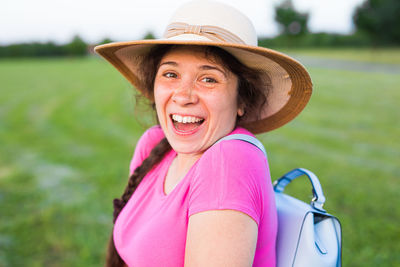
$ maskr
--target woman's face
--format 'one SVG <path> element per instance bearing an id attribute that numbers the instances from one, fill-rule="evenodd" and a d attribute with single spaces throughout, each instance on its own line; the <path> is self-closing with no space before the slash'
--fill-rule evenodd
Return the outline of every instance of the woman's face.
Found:
<path id="1" fill-rule="evenodd" d="M 170 51 L 162 58 L 155 78 L 154 93 L 157 115 L 161 126 L 172 148 L 178 153 L 200 155 L 215 142 L 232 131 L 235 127 L 237 115 L 242 115 L 242 111 L 238 107 L 237 77 L 214 60 L 208 61 L 202 48 L 190 47 L 180 47 Z"/>

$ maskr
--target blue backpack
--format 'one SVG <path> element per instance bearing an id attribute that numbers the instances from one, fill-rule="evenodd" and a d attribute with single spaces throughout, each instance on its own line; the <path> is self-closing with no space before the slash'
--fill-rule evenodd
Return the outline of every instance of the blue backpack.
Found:
<path id="1" fill-rule="evenodd" d="M 326 200 L 323 193 L 321 185 L 316 175 L 310 171 L 302 168 L 298 168 L 287 173 L 274 182 L 274 188 L 278 217 L 278 224 L 276 266 L 279 267 L 341 267 L 341 226 L 338 219 L 324 210 L 323 206 Z M 305 174 L 310 181 L 312 186 L 313 198 L 309 204 L 283 193 L 285 186 L 295 179 Z M 224 140 L 241 140 L 252 144 L 259 148 L 266 156 L 266 152 L 262 143 L 252 136 L 243 134 L 233 134 L 220 139 L 217 143 Z"/>

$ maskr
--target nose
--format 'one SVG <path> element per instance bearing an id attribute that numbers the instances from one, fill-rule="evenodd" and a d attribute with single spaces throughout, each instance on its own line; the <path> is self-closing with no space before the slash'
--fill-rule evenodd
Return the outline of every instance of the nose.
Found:
<path id="1" fill-rule="evenodd" d="M 196 104 L 198 101 L 198 96 L 196 91 L 193 82 L 188 82 L 183 84 L 176 89 L 174 91 L 172 98 L 173 101 L 178 104 L 184 106 L 192 104 Z"/>

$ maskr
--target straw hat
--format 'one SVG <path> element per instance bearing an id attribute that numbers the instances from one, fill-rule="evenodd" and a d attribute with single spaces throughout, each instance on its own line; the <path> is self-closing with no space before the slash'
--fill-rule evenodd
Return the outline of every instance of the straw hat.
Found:
<path id="1" fill-rule="evenodd" d="M 260 119 L 242 122 L 241 125 L 255 134 L 270 131 L 279 127 L 290 121 L 302 111 L 311 96 L 312 88 L 312 83 L 309 75 L 305 68 L 293 58 L 273 50 L 257 46 L 257 37 L 254 27 L 247 17 L 233 7 L 217 2 L 212 1 L 196 0 L 185 4 L 176 11 L 165 31 L 163 38 L 152 40 L 144 40 L 110 43 L 94 47 L 95 51 L 111 63 L 140 91 L 147 97 L 151 99 L 146 89 L 142 85 L 141 78 L 138 74 L 138 64 L 141 60 L 152 47 L 161 44 L 196 45 L 208 45 L 217 46 L 227 51 L 248 67 L 260 70 L 270 76 L 272 88 L 268 95 L 268 103 L 264 109 L 260 111 Z"/>

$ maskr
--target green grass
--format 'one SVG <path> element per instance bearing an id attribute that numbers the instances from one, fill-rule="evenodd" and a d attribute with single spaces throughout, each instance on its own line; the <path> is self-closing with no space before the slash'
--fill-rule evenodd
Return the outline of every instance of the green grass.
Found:
<path id="1" fill-rule="evenodd" d="M 400 64 L 400 48 L 393 48 L 389 49 L 377 48 L 373 49 L 369 48 L 335 48 L 337 49 L 329 48 L 301 48 L 297 49 L 293 49 L 283 50 L 283 52 L 290 54 L 308 56 L 320 58 L 334 59 L 345 60 L 349 60 L 373 63 L 396 64 Z"/>
<path id="2" fill-rule="evenodd" d="M 126 182 L 129 162 L 135 143 L 145 129 L 143 125 L 151 116 L 135 112 L 133 95 L 130 87 L 111 66 L 101 60 L 91 59 L 56 59 L 0 61 L 0 266 L 101 266 L 104 259 L 105 247 L 112 225 L 112 199 L 121 194 Z M 398 202 L 400 169 L 399 165 L 400 147 L 398 140 L 400 134 L 398 104 L 400 97 L 400 76 L 391 74 L 355 72 L 323 69 L 310 69 L 315 89 L 309 105 L 297 119 L 280 129 L 259 136 L 267 148 L 272 175 L 275 179 L 292 168 L 303 167 L 314 171 L 320 179 L 327 199 L 326 209 L 341 219 L 343 230 L 343 266 L 394 266 L 400 263 L 399 223 L 400 213 Z M 289 186 L 288 192 L 302 191 L 299 195 L 308 197 L 309 190 L 303 178 Z"/>

